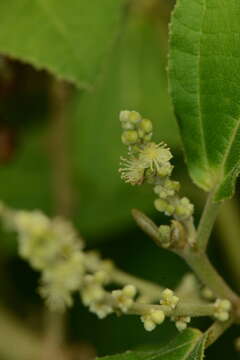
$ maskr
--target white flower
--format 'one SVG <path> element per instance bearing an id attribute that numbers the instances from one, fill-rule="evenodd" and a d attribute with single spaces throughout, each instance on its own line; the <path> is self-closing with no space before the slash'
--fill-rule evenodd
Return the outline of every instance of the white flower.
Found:
<path id="1" fill-rule="evenodd" d="M 153 142 L 149 142 L 142 150 L 141 148 L 139 158 L 142 161 L 146 168 L 150 168 L 153 172 L 155 169 L 158 173 L 163 165 L 164 166 L 169 163 L 169 161 L 172 157 L 172 155 L 169 149 L 168 149 L 164 143 L 157 144 Z"/>
<path id="2" fill-rule="evenodd" d="M 133 157 L 129 159 L 121 158 L 122 162 L 121 163 L 122 168 L 119 169 L 120 174 L 121 172 L 121 177 L 126 183 L 130 183 L 132 185 L 138 185 L 142 184 L 144 180 L 144 176 L 145 166 L 143 162 L 137 158 Z"/>

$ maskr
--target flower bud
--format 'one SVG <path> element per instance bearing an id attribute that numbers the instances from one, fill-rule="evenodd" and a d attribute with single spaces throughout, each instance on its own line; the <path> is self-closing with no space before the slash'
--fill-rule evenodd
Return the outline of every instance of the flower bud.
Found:
<path id="1" fill-rule="evenodd" d="M 121 138 L 124 145 L 130 145 L 135 144 L 138 140 L 138 135 L 137 131 L 133 130 L 128 130 L 124 131 Z"/>
<path id="2" fill-rule="evenodd" d="M 153 128 L 151 120 L 147 119 L 142 119 L 142 120 L 139 125 L 139 127 L 143 132 L 148 134 L 149 132 L 150 134 Z"/>
<path id="3" fill-rule="evenodd" d="M 129 121 L 129 117 L 130 111 L 126 110 L 124 110 L 120 112 L 119 117 L 120 121 L 123 122 L 127 122 Z"/>
<path id="4" fill-rule="evenodd" d="M 141 116 L 138 112 L 134 111 L 131 111 L 128 116 L 128 121 L 133 124 L 136 124 L 141 121 Z"/>

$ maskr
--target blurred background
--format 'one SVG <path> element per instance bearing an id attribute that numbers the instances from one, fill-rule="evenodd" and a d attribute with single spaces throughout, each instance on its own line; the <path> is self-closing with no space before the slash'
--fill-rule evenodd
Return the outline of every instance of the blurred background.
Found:
<path id="1" fill-rule="evenodd" d="M 167 89 L 167 50 L 169 17 L 174 4 L 174 0 L 132 0 L 124 8 L 121 28 L 104 63 L 101 73 L 91 89 L 80 89 L 56 79 L 45 71 L 37 71 L 31 66 L 0 54 L 0 198 L 11 207 L 22 209 L 40 209 L 50 216 L 58 214 L 69 217 L 86 241 L 88 250 L 98 248 L 104 257 L 111 258 L 123 270 L 172 288 L 177 285 L 183 275 L 190 269 L 176 256 L 158 248 L 139 230 L 131 217 L 131 208 L 139 208 L 150 216 L 159 224 L 169 221 L 154 211 L 152 189 L 147 187 L 131 187 L 122 182 L 118 174 L 119 159 L 126 151 L 120 140 L 121 131 L 118 118 L 119 111 L 123 109 L 135 110 L 154 121 L 154 140 L 167 142 L 174 154 L 175 178 L 181 180 L 183 193 L 187 193 L 196 205 L 196 219 L 198 219 L 204 200 L 204 195 L 191 184 L 184 161 L 177 125 L 173 114 Z M 17 357 L 5 349 L 13 343 L 23 349 L 31 339 L 32 347 L 36 337 L 42 339 L 43 359 L 90 360 L 97 356 L 102 356 L 153 344 L 157 346 L 176 335 L 175 325 L 168 321 L 151 333 L 146 333 L 138 318 L 111 316 L 101 321 L 82 306 L 77 295 L 74 307 L 61 317 L 48 313 L 37 291 L 39 275 L 18 257 L 16 237 L 1 230 L 0 281 L 1 302 L 0 315 L 0 360 L 28 360 L 20 349 Z M 232 345 L 236 330 L 232 329 L 215 345 L 208 350 L 207 359 L 214 359 L 227 353 L 230 358 L 237 358 Z M 221 262 L 220 272 L 228 271 L 229 281 L 234 285 L 227 260 L 219 246 L 218 235 L 216 230 L 210 248 L 211 259 L 218 267 Z M 208 324 L 208 320 L 192 322 L 204 330 Z M 57 354 L 58 344 L 65 342 L 64 355 Z"/>

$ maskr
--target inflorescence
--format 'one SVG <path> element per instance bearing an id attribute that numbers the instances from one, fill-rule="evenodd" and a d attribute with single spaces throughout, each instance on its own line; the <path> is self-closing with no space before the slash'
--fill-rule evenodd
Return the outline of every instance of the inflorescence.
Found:
<path id="1" fill-rule="evenodd" d="M 154 192 L 157 196 L 154 202 L 155 207 L 158 211 L 163 213 L 168 216 L 173 216 L 174 219 L 184 225 L 187 231 L 191 228 L 192 218 L 194 208 L 192 203 L 185 197 L 180 198 L 178 194 L 180 189 L 180 183 L 171 179 L 173 167 L 170 161 L 172 158 L 171 150 L 162 142 L 158 144 L 152 141 L 152 134 L 153 126 L 151 121 L 142 117 L 138 112 L 125 110 L 120 112 L 120 121 L 123 129 L 122 138 L 122 143 L 128 147 L 128 158 L 121 158 L 121 166 L 119 170 L 121 174 L 121 178 L 127 183 L 134 185 L 140 185 L 144 183 L 152 184 Z M 164 247 L 170 247 L 172 240 L 171 234 L 175 224 L 174 223 L 170 226 L 166 225 L 161 225 L 159 229 L 159 238 Z M 191 235 L 187 238 L 191 241 Z"/>
<path id="2" fill-rule="evenodd" d="M 174 321 L 179 332 L 184 330 L 191 319 L 188 310 L 188 306 L 181 304 L 181 299 L 176 292 L 168 288 L 163 289 L 157 285 L 133 277 L 118 270 L 111 261 L 102 259 L 98 253 L 84 251 L 84 243 L 71 224 L 67 220 L 58 217 L 51 220 L 39 210 L 31 211 L 13 210 L 0 203 L 0 217 L 6 229 L 17 232 L 20 256 L 29 262 L 32 267 L 41 272 L 41 276 L 39 292 L 45 299 L 48 306 L 52 309 L 60 311 L 73 304 L 73 294 L 78 291 L 84 305 L 89 307 L 90 311 L 102 319 L 112 313 L 120 314 L 134 314 L 139 315 L 145 329 L 150 332 L 158 325 L 164 322 L 167 316 Z M 186 226 L 188 221 L 192 221 L 193 206 L 187 198 L 180 198 L 178 194 L 180 187 L 179 183 L 170 179 L 173 168 L 170 162 L 172 155 L 168 147 L 162 143 L 157 144 L 152 141 L 152 121 L 142 118 L 140 114 L 134 111 L 121 111 L 120 118 L 123 130 L 122 139 L 123 143 L 128 146 L 129 154 L 128 159 L 122 159 L 121 175 L 124 180 L 132 185 L 141 184 L 146 182 L 152 184 L 158 197 L 155 201 L 155 207 L 166 214 L 174 217 L 171 227 L 167 225 L 160 225 L 159 230 L 159 238 L 163 247 L 170 247 L 174 238 L 178 237 L 182 227 Z M 215 317 L 218 321 L 227 321 L 232 306 L 228 300 L 212 298 L 210 302 L 206 300 L 201 300 L 206 308 L 206 315 Z M 112 290 L 112 284 L 118 284 L 122 287 Z M 192 310 L 192 316 L 204 316 L 203 312 L 195 314 Z M 149 291 L 149 286 L 154 294 L 151 301 Z"/>

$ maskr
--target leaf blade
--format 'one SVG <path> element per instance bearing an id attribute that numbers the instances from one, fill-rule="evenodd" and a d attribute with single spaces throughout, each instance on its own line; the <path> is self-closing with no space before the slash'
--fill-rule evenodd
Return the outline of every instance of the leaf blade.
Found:
<path id="1" fill-rule="evenodd" d="M 237 20 L 240 14 L 240 4 L 235 0 L 226 1 L 206 0 L 179 0 L 172 15 L 169 67 L 169 77 L 173 102 L 185 150 L 186 157 L 192 179 L 199 186 L 207 191 L 217 187 L 215 200 L 221 200 L 233 195 L 235 178 L 239 171 L 240 157 L 240 107 L 238 86 L 240 79 L 238 72 L 240 68 L 239 64 L 236 60 L 240 54 L 239 47 L 240 26 Z"/>
<path id="2" fill-rule="evenodd" d="M 203 358 L 204 346 L 205 348 L 206 335 L 202 335 L 200 331 L 196 329 L 188 329 L 181 333 L 174 339 L 168 344 L 157 351 L 127 351 L 126 353 L 103 357 L 98 359 L 102 360 L 202 360 Z"/>
<path id="3" fill-rule="evenodd" d="M 104 58 L 107 54 L 118 31 L 120 23 L 122 1 L 102 0 L 101 4 L 96 0 L 90 2 L 73 0 L 70 7 L 67 0 L 60 1 L 54 0 L 8 0 L 10 1 L 0 3 L 1 22 L 0 29 L 0 52 L 9 56 L 14 57 L 26 62 L 30 63 L 38 69 L 46 69 L 61 78 L 72 81 L 81 87 L 89 87 L 93 82 L 97 73 L 100 69 Z"/>

